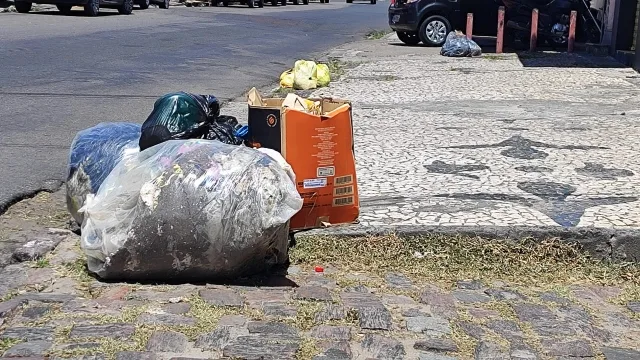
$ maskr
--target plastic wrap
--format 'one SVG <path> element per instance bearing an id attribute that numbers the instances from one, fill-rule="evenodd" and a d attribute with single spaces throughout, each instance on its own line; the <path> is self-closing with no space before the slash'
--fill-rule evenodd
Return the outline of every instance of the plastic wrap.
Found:
<path id="1" fill-rule="evenodd" d="M 115 166 L 125 157 L 129 157 L 139 152 L 138 142 L 141 132 L 141 125 L 128 123 L 101 123 L 93 127 L 80 131 L 73 140 L 70 150 L 66 188 L 67 192 L 66 196 L 67 208 L 76 221 L 81 225 L 83 218 L 78 211 L 83 205 L 87 195 L 96 193 L 104 180 Z"/>
<path id="2" fill-rule="evenodd" d="M 287 250 L 288 220 L 302 208 L 302 200 L 291 178 L 291 173 L 283 168 L 285 161 L 277 152 L 264 152 L 247 147 L 228 145 L 217 141 L 201 140 L 171 140 L 141 152 L 128 161 L 120 163 L 105 180 L 95 196 L 89 196 L 83 209 L 85 220 L 82 226 L 81 245 L 87 256 L 89 270 L 106 279 L 135 280 L 161 280 L 232 279 L 262 272 L 288 261 Z"/>
<path id="3" fill-rule="evenodd" d="M 294 76 L 294 81 L 293 86 L 295 89 L 302 90 L 315 89 L 317 86 L 317 65 L 314 61 L 299 60 L 295 62 L 293 70 Z"/>
<path id="4" fill-rule="evenodd" d="M 317 85 L 320 87 L 325 87 L 329 85 L 331 80 L 329 67 L 325 64 L 317 64 Z"/>
<path id="5" fill-rule="evenodd" d="M 447 36 L 444 44 L 441 49 L 441 55 L 451 57 L 463 57 L 480 56 L 482 52 L 481 48 L 472 40 L 466 38 L 466 35 L 452 31 Z"/>

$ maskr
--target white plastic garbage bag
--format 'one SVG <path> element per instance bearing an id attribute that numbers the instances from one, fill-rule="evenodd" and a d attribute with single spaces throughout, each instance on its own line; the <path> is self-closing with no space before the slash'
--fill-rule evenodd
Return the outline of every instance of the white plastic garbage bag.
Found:
<path id="1" fill-rule="evenodd" d="M 206 140 L 171 140 L 140 152 L 133 158 L 118 164 L 105 180 L 95 196 L 89 196 L 81 211 L 84 215 L 81 245 L 88 258 L 88 269 L 104 279 L 137 280 L 192 280 L 233 279 L 266 271 L 273 267 L 287 262 L 288 220 L 302 208 L 302 200 L 289 173 L 282 167 L 285 161 L 277 152 L 267 152 Z"/>

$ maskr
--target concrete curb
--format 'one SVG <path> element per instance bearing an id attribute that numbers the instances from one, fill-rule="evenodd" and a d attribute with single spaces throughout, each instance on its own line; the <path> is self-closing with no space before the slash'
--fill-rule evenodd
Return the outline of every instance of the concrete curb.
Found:
<path id="1" fill-rule="evenodd" d="M 578 228 L 566 228 L 549 226 L 545 227 L 511 227 L 489 226 L 421 226 L 407 225 L 405 226 L 386 226 L 382 227 L 360 226 L 356 227 L 350 226 L 338 226 L 334 228 L 320 229 L 298 233 L 297 237 L 304 237 L 322 235 L 327 235 L 345 237 L 357 237 L 395 234 L 406 237 L 412 236 L 438 235 L 480 237 L 490 239 L 502 239 L 515 240 L 532 239 L 541 240 L 555 238 L 564 242 L 577 243 L 581 244 L 585 250 L 594 257 L 607 260 L 640 262 L 640 230 L 628 229 L 615 229 L 584 227 Z"/>

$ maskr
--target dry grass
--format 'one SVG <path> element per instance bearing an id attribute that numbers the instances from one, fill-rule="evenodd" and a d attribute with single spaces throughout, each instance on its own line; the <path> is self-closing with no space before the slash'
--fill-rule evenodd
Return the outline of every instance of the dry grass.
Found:
<path id="1" fill-rule="evenodd" d="M 384 38 L 387 35 L 391 33 L 391 29 L 387 29 L 383 30 L 373 30 L 367 33 L 365 37 L 368 40 L 376 40 Z"/>
<path id="2" fill-rule="evenodd" d="M 13 346 L 23 341 L 16 339 L 0 339 L 0 354 L 2 354 L 7 350 Z"/>
<path id="3" fill-rule="evenodd" d="M 495 280 L 505 281 L 511 284 L 543 289 L 553 289 L 570 284 L 616 285 L 624 288 L 627 301 L 640 295 L 640 265 L 630 263 L 613 263 L 592 258 L 577 245 L 564 243 L 553 239 L 541 241 L 527 240 L 515 242 L 468 237 L 432 236 L 403 238 L 393 235 L 385 236 L 356 238 L 322 237 L 301 237 L 291 254 L 292 261 L 302 266 L 333 265 L 342 273 L 363 272 L 373 274 L 383 278 L 387 272 L 401 272 L 415 281 L 437 283 L 446 287 L 453 287 L 459 279 L 479 279 L 488 283 Z"/>
<path id="4" fill-rule="evenodd" d="M 314 340 L 308 338 L 304 338 L 301 343 L 300 347 L 296 353 L 296 360 L 310 360 L 320 353 L 320 351 L 317 346 Z"/>

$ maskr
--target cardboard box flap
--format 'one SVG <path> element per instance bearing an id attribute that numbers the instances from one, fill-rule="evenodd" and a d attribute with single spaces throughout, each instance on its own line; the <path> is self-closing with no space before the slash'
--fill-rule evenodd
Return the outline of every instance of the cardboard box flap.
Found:
<path id="1" fill-rule="evenodd" d="M 341 112 L 350 110 L 350 104 L 346 103 L 330 111 L 325 111 L 322 116 L 323 120 L 326 119 L 330 118 Z"/>
<path id="2" fill-rule="evenodd" d="M 261 95 L 255 87 L 254 87 L 248 92 L 247 97 L 247 99 L 249 106 L 265 106 L 264 102 Z"/>

